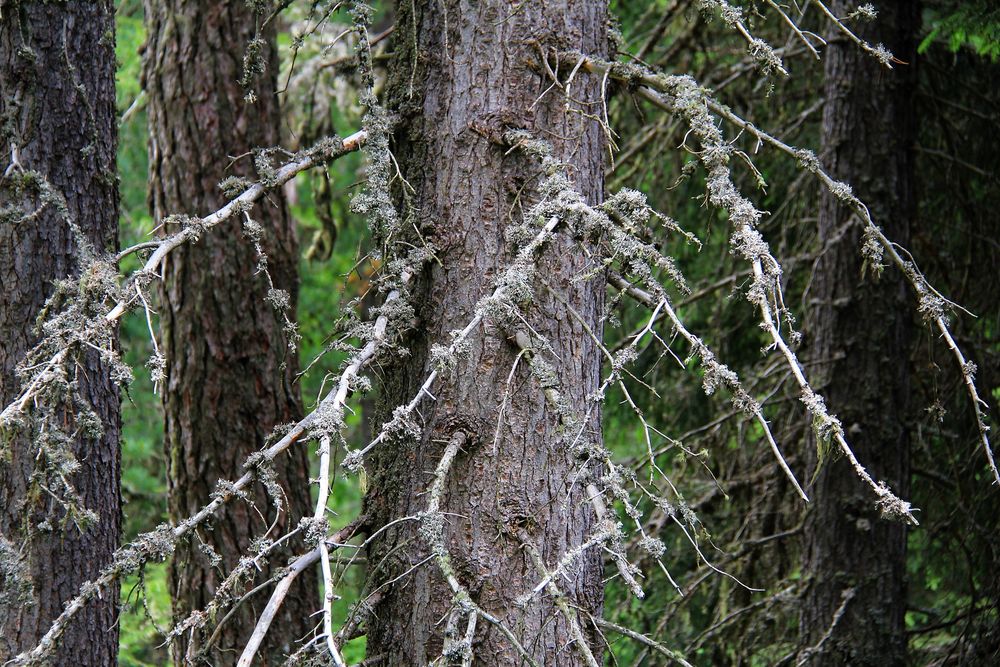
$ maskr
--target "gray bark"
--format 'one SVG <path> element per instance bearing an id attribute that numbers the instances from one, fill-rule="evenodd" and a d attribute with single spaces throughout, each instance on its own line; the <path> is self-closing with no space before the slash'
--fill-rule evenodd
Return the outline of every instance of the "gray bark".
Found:
<path id="1" fill-rule="evenodd" d="M 535 200 L 540 164 L 495 141 L 505 128 L 523 128 L 552 143 L 557 155 L 571 163 L 575 185 L 592 205 L 602 200 L 604 139 L 596 123 L 565 111 L 565 98 L 552 93 L 530 108 L 551 82 L 532 70 L 538 42 L 603 56 L 608 52 L 606 3 L 599 0 L 572 0 L 514 5 L 496 0 L 475 3 L 427 1 L 398 3 L 395 55 L 387 91 L 390 109 L 401 117 L 393 149 L 405 177 L 415 190 L 412 203 L 421 235 L 436 247 L 437 262 L 420 277 L 413 296 L 417 317 L 413 334 L 404 341 L 411 356 L 385 365 L 383 419 L 392 407 L 409 400 L 433 366 L 428 350 L 433 343 L 449 344 L 449 331 L 462 328 L 514 255 L 503 234 Z M 523 361 L 515 372 L 496 443 L 498 413 L 518 350 L 505 331 L 488 322 L 475 333 L 456 370 L 434 386 L 435 400 L 421 406 L 422 435 L 376 450 L 366 507 L 373 528 L 426 509 L 428 485 L 446 444 L 458 430 L 468 437 L 451 470 L 441 508 L 446 514 L 445 539 L 457 577 L 477 604 L 507 624 L 540 665 L 582 665 L 580 654 L 570 646 L 570 626 L 545 594 L 521 608 L 515 598 L 541 579 L 521 541 L 525 538 L 538 549 L 549 568 L 590 534 L 596 521 L 581 484 L 572 484 L 579 467 L 562 439 L 558 417 Z M 386 590 L 369 621 L 367 653 L 393 666 L 426 665 L 441 654 L 453 594 L 432 561 Z M 536 300 L 525 311 L 526 319 L 552 344 L 552 353 L 539 353 L 555 367 L 561 391 L 573 411 L 582 416 L 599 381 L 600 352 L 568 309 L 536 280 Z M 588 266 L 579 248 L 563 235 L 546 254 L 538 274 L 600 335 L 604 280 L 570 282 Z M 383 533 L 369 549 L 369 590 L 401 574 L 428 555 L 412 523 Z M 595 547 L 578 559 L 571 581 L 558 581 L 571 603 L 577 606 L 591 649 L 600 656 L 600 645 L 588 629 L 587 613 L 600 614 L 603 594 L 601 552 Z M 494 627 L 480 619 L 473 644 L 476 665 L 521 664 L 513 645 Z M 599 82 L 582 75 L 573 86 L 574 96 L 594 104 L 600 100 Z M 587 437 L 601 440 L 597 415 L 587 425 Z"/>

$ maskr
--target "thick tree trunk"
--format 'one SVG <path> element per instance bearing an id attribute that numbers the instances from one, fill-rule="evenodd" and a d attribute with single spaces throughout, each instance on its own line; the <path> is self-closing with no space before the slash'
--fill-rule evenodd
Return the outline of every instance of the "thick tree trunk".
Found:
<path id="1" fill-rule="evenodd" d="M 80 273 L 81 251 L 70 225 L 72 221 L 97 253 L 113 252 L 117 246 L 118 191 L 115 170 L 117 127 L 115 105 L 114 2 L 103 0 L 87 3 L 0 2 L 0 261 L 0 404 L 6 406 L 21 390 L 14 368 L 37 341 L 34 322 L 57 281 Z M 37 467 L 52 463 L 36 456 L 35 441 L 22 435 L 0 444 L 0 535 L 5 559 L 20 560 L 34 587 L 27 601 L 10 598 L 12 580 L 0 578 L 0 663 L 33 646 L 83 583 L 96 577 L 109 562 L 121 536 L 119 391 L 95 354 L 81 354 L 70 377 L 103 424 L 103 436 L 72 441 L 72 450 L 81 467 L 70 479 L 85 506 L 99 516 L 98 522 L 81 533 L 71 522 L 63 526 L 63 512 L 29 479 Z M 116 665 L 118 637 L 117 612 L 118 586 L 114 585 L 76 617 L 63 634 L 53 664 Z M 66 209 L 34 188 L 18 189 L 17 182 L 28 183 L 33 177 L 66 201 Z M 66 406 L 63 423 L 74 424 L 74 409 Z M 1 571 L 9 575 L 12 562 L 4 562 Z"/>
<path id="2" fill-rule="evenodd" d="M 248 455 L 260 449 L 275 425 L 298 420 L 302 410 L 297 386 L 292 383 L 297 364 L 296 354 L 289 353 L 282 315 L 265 300 L 270 289 L 252 242 L 242 233 L 242 220 L 233 220 L 206 234 L 197 244 L 180 247 L 166 260 L 161 319 L 161 342 L 167 361 L 164 400 L 170 519 L 179 522 L 208 502 L 218 480 L 234 479 Z M 164 217 L 173 214 L 206 215 L 227 201 L 218 184 L 227 176 L 255 177 L 251 150 L 279 144 L 279 109 L 274 93 L 277 62 L 273 31 L 265 34 L 262 58 L 267 72 L 252 82 L 260 97 L 253 105 L 244 101 L 243 58 L 258 19 L 243 0 L 147 1 L 145 6 L 149 34 L 144 67 L 150 127 L 150 200 L 155 220 L 172 233 L 177 227 Z M 262 515 L 270 522 L 275 514 L 262 487 L 256 488 L 253 499 L 256 509 L 245 503 L 232 503 L 210 529 L 178 548 L 171 567 L 170 584 L 176 621 L 207 605 L 254 538 L 267 532 Z M 262 241 L 275 287 L 290 293 L 293 310 L 297 291 L 297 242 L 293 223 L 278 193 L 273 193 L 249 215 L 263 227 Z M 272 658 L 294 649 L 293 642 L 311 629 L 310 614 L 318 607 L 314 577 L 304 575 L 299 578 L 260 654 Z M 311 511 L 306 450 L 299 447 L 274 463 L 285 491 L 283 515 L 272 535 L 279 535 Z M 230 664 L 253 628 L 260 600 L 249 600 L 225 625 L 204 659 L 207 664 Z M 186 633 L 172 649 L 177 665 L 204 648 L 203 638 L 196 637 L 193 648 Z M 235 591 L 237 596 L 270 576 L 273 568 L 266 568 Z M 204 543 L 221 557 L 221 565 L 213 565 Z M 272 558 L 275 568 L 286 564 L 281 553 Z"/>
<path id="3" fill-rule="evenodd" d="M 541 170 L 537 161 L 496 143 L 505 128 L 522 128 L 553 144 L 557 156 L 571 163 L 573 182 L 591 204 L 602 200 L 604 139 L 597 124 L 567 110 L 566 97 L 551 92 L 532 107 L 551 82 L 531 69 L 539 60 L 538 43 L 600 55 L 608 53 L 606 3 L 601 0 L 571 0 L 516 4 L 495 0 L 471 4 L 455 1 L 398 2 L 396 56 L 388 89 L 389 106 L 401 116 L 393 152 L 414 192 L 411 203 L 422 236 L 435 246 L 437 259 L 414 288 L 415 333 L 404 342 L 412 355 L 386 369 L 385 409 L 409 401 L 434 365 L 428 354 L 431 344 L 449 344 L 449 332 L 464 327 L 514 255 L 504 233 L 535 200 Z M 467 437 L 448 477 L 440 508 L 445 517 L 444 539 L 457 579 L 479 606 L 502 621 L 541 666 L 582 664 L 579 648 L 572 648 L 570 623 L 545 593 L 520 607 L 516 599 L 541 580 L 524 541 L 539 550 L 549 569 L 590 534 L 595 521 L 582 484 L 573 482 L 579 467 L 560 434 L 559 419 L 523 358 L 507 384 L 519 350 L 505 332 L 489 321 L 474 334 L 455 371 L 435 385 L 434 398 L 420 407 L 421 435 L 376 451 L 366 504 L 373 527 L 427 509 L 427 490 L 446 443 L 458 432 Z M 554 367 L 567 408 L 582 416 L 599 381 L 600 353 L 567 303 L 599 334 L 604 281 L 570 281 L 588 265 L 579 248 L 562 236 L 546 253 L 539 274 L 559 297 L 535 280 L 535 302 L 524 311 L 528 322 L 552 344 L 551 352 L 536 352 Z M 441 655 L 455 597 L 433 561 L 423 564 L 386 589 L 369 622 L 368 656 L 380 656 L 384 665 L 423 667 Z M 369 552 L 369 589 L 402 575 L 430 553 L 412 522 L 380 534 Z M 557 582 L 577 611 L 593 653 L 601 655 L 586 614 L 600 614 L 603 594 L 601 549 L 591 548 L 575 561 L 571 577 Z M 494 626 L 479 618 L 472 649 L 477 665 L 520 665 L 516 647 Z M 599 104 L 599 82 L 580 76 L 573 85 L 575 99 Z M 600 422 L 593 417 L 585 435 L 600 440 Z"/>
<path id="4" fill-rule="evenodd" d="M 810 325 L 814 358 L 823 362 L 822 373 L 829 406 L 839 415 L 857 456 L 870 472 L 905 498 L 909 491 L 909 355 L 913 308 L 899 273 L 888 268 L 879 280 L 863 270 L 860 225 L 850 224 L 852 214 L 829 195 L 823 195 L 818 226 L 824 249 L 815 271 L 813 293 L 817 305 Z M 846 460 L 825 464 L 813 489 L 814 503 L 806 524 L 805 573 L 810 578 L 802 609 L 801 626 L 804 647 L 821 644 L 810 665 L 904 665 L 906 660 L 905 613 L 906 527 L 880 519 L 869 491 L 854 477 Z M 822 157 L 835 177 L 850 182 L 888 237 L 906 246 L 915 205 L 913 155 L 917 127 L 912 104 L 915 84 L 915 40 L 919 24 L 919 5 L 909 0 L 879 2 L 879 17 L 864 35 L 873 45 L 882 42 L 903 62 L 889 71 L 846 39 L 831 44 L 826 53 Z M 835 2 L 832 10 L 842 16 L 851 10 L 847 3 Z"/>

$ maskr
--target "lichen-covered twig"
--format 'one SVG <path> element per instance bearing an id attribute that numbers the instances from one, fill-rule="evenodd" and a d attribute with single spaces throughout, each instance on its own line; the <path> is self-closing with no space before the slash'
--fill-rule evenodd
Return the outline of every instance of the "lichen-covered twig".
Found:
<path id="1" fill-rule="evenodd" d="M 825 40 L 811 32 L 803 31 L 793 19 L 791 19 L 781 6 L 773 0 L 766 0 L 768 5 L 777 12 L 779 13 L 783 20 L 804 45 L 814 56 L 817 60 L 821 58 L 819 53 L 807 37 L 807 35 L 815 38 L 824 45 L 827 44 Z"/>
<path id="2" fill-rule="evenodd" d="M 730 4 L 725 0 L 695 0 L 695 6 L 703 12 L 717 11 L 725 24 L 746 40 L 749 54 L 765 74 L 776 71 L 787 77 L 788 73 L 772 47 L 763 40 L 753 36 L 747 27 L 743 15 L 743 10 Z"/>
<path id="3" fill-rule="evenodd" d="M 857 45 L 861 49 L 876 59 L 884 66 L 891 69 L 893 62 L 899 62 L 883 44 L 873 46 L 858 36 L 820 0 L 812 0 L 813 4 L 817 6 L 824 15 L 836 29 Z M 851 16 L 872 22 L 878 16 L 875 7 L 870 3 L 866 3 L 858 8 Z"/>
<path id="4" fill-rule="evenodd" d="M 727 211 L 734 229 L 731 241 L 733 251 L 746 259 L 752 267 L 754 277 L 746 298 L 760 310 L 762 325 L 772 338 L 772 344 L 785 358 L 802 391 L 802 400 L 812 415 L 817 436 L 834 440 L 861 480 L 869 486 L 877 497 L 879 509 L 887 516 L 902 518 L 917 525 L 909 504 L 898 497 L 883 483 L 875 481 L 857 459 L 846 440 L 839 420 L 828 412 L 822 398 L 809 386 L 796 355 L 786 343 L 777 327 L 775 313 L 781 309 L 780 286 L 781 267 L 756 228 L 761 214 L 736 188 L 731 179 L 729 159 L 734 150 L 725 140 L 710 112 L 710 96 L 689 77 L 657 75 L 648 72 L 641 67 L 588 59 L 586 66 L 599 73 L 611 71 L 613 76 L 636 86 L 638 94 L 669 112 L 683 118 L 703 148 L 698 154 L 707 172 L 706 188 L 709 202 Z"/>
<path id="5" fill-rule="evenodd" d="M 305 436 L 314 428 L 329 429 L 332 425 L 328 417 L 342 412 L 346 392 L 341 389 L 349 385 L 373 359 L 386 339 L 391 317 L 382 313 L 376 320 L 367 344 L 355 353 L 343 370 L 336 389 L 327 394 L 316 409 L 297 423 L 278 441 L 251 458 L 247 465 L 248 471 L 236 481 L 223 486 L 223 490 L 215 495 L 211 501 L 196 513 L 175 526 L 165 526 L 144 535 L 118 551 L 112 563 L 99 578 L 83 586 L 77 596 L 71 600 L 36 646 L 15 658 L 13 664 L 18 666 L 34 664 L 50 653 L 68 623 L 92 598 L 100 594 L 108 585 L 133 571 L 151 558 L 164 558 L 172 552 L 174 543 L 212 516 L 231 499 L 239 497 L 257 478 L 255 467 L 267 464 Z M 390 305 L 401 298 L 402 291 L 412 274 L 407 270 L 399 279 L 401 286 L 387 294 L 385 304 Z"/>
<path id="6" fill-rule="evenodd" d="M 690 345 L 693 351 L 698 355 L 706 369 L 706 374 L 710 374 L 728 385 L 734 394 L 734 402 L 743 412 L 753 415 L 762 429 L 770 447 L 780 467 L 803 500 L 809 502 L 808 498 L 778 447 L 759 403 L 746 394 L 736 374 L 727 367 L 718 362 L 715 355 L 702 340 L 687 329 L 675 311 L 663 292 L 657 297 L 633 285 L 617 274 L 609 274 L 609 282 L 650 308 L 661 304 L 674 328 Z"/>

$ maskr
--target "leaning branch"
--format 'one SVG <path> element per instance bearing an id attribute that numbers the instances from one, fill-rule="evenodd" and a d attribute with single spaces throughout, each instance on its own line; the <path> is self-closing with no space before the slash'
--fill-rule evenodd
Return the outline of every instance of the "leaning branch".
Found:
<path id="1" fill-rule="evenodd" d="M 133 253 L 145 250 L 154 250 L 142 267 L 132 274 L 133 278 L 155 276 L 164 259 L 175 249 L 185 244 L 197 241 L 204 232 L 233 217 L 248 210 L 269 191 L 279 188 L 302 172 L 319 165 L 327 163 L 360 148 L 367 140 L 368 130 L 361 130 L 343 139 L 337 138 L 323 139 L 291 161 L 283 165 L 267 178 L 248 186 L 244 191 L 221 208 L 207 216 L 191 221 L 182 230 L 158 240 L 140 243 L 124 250 L 117 255 L 116 262 Z M 33 379 L 18 396 L 7 405 L 0 414 L 0 424 L 11 423 L 39 392 L 48 371 L 62 364 L 69 354 L 69 349 L 61 349 L 45 362 L 36 366 Z M 118 320 L 143 298 L 140 287 L 133 295 L 132 290 L 126 290 L 118 303 L 102 318 L 107 325 Z"/>
<path id="2" fill-rule="evenodd" d="M 154 555 L 168 556 L 173 544 L 205 521 L 231 500 L 241 496 L 257 477 L 254 467 L 268 464 L 305 436 L 322 416 L 342 412 L 347 393 L 340 390 L 347 385 L 374 359 L 382 343 L 386 340 L 389 317 L 384 314 L 377 318 L 368 343 L 357 352 L 343 371 L 336 390 L 330 392 L 315 410 L 301 420 L 277 442 L 253 457 L 248 463 L 248 471 L 235 482 L 225 485 L 225 492 L 219 493 L 199 511 L 177 525 L 149 533 L 120 549 L 112 565 L 97 579 L 82 586 L 79 594 L 73 598 L 34 648 L 16 657 L 12 664 L 16 666 L 28 665 L 40 660 L 56 647 L 56 643 L 69 622 L 90 600 L 99 595 L 112 583 L 128 574 Z M 400 298 L 402 286 L 389 292 L 384 305 L 389 305 Z M 403 273 L 400 280 L 403 286 L 409 281 L 411 275 L 408 271 Z M 136 562 L 128 562 L 127 556 L 135 557 Z"/>
<path id="3" fill-rule="evenodd" d="M 706 357 L 714 360 L 715 355 L 700 338 L 689 331 L 675 312 L 665 294 L 659 294 L 659 301 L 651 294 L 633 285 L 618 274 L 609 274 L 609 282 L 625 292 L 644 305 L 651 308 L 660 303 L 675 329 L 705 361 Z M 760 425 L 779 465 L 802 499 L 809 503 L 808 498 L 777 445 L 761 407 L 756 401 L 744 401 L 743 410 L 749 409 Z M 734 373 L 732 383 L 737 391 L 742 390 Z"/>
<path id="4" fill-rule="evenodd" d="M 138 250 L 156 247 L 139 272 L 154 275 L 168 254 L 178 247 L 197 240 L 206 231 L 242 212 L 247 210 L 267 192 L 279 188 L 302 172 L 319 165 L 327 163 L 360 148 L 367 139 L 367 130 L 361 130 L 343 139 L 335 138 L 323 139 L 300 156 L 277 169 L 270 177 L 250 185 L 242 193 L 215 212 L 191 222 L 181 230 L 156 242 L 143 243 L 124 250 L 118 256 L 119 260 Z M 129 301 L 122 299 L 104 318 L 110 322 L 119 319 L 129 308 Z"/>

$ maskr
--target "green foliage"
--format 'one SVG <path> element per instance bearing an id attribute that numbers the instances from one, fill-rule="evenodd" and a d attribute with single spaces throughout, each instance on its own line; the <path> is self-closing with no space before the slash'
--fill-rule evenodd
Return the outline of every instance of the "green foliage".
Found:
<path id="1" fill-rule="evenodd" d="M 145 40 L 145 29 L 143 23 L 141 3 L 127 2 L 120 2 L 116 17 L 116 57 L 118 64 L 118 73 L 116 79 L 116 99 L 118 111 L 124 111 L 139 97 L 141 90 L 140 80 L 141 62 L 139 51 Z"/>
<path id="2" fill-rule="evenodd" d="M 144 367 L 153 351 L 144 314 L 139 311 L 126 317 L 120 330 L 125 361 L 136 370 L 134 379 L 122 402 L 122 492 L 125 518 L 123 540 L 133 540 L 139 533 L 151 530 L 166 519 L 165 463 L 162 447 L 163 425 L 159 396 L 154 394 L 150 374 Z M 117 103 L 119 114 L 125 114 L 138 99 L 140 110 L 120 125 L 118 160 L 121 200 L 120 244 L 125 246 L 146 240 L 154 227 L 146 205 L 146 176 L 148 169 L 146 114 L 141 109 L 140 89 L 141 61 L 139 50 L 145 40 L 141 1 L 123 0 L 118 6 L 116 55 L 118 60 Z M 120 621 L 119 664 L 125 667 L 152 667 L 167 664 L 167 655 L 157 628 L 169 627 L 171 618 L 166 563 L 154 563 L 146 566 L 142 580 L 134 574 L 123 581 L 121 596 L 123 606 Z M 135 268 L 137 258 L 129 257 L 122 269 Z"/>
<path id="3" fill-rule="evenodd" d="M 995 62 L 1000 58 L 1000 7 L 992 0 L 973 0 L 965 2 L 945 2 L 943 7 L 931 7 L 925 13 L 925 24 L 929 27 L 929 31 L 919 45 L 919 53 L 926 53 L 934 43 L 942 43 L 954 53 L 967 47 L 977 54 L 990 59 Z"/>
<path id="4" fill-rule="evenodd" d="M 122 491 L 125 502 L 125 540 L 131 539 L 141 532 L 150 530 L 165 519 L 165 472 L 161 447 L 163 429 L 159 398 L 153 392 L 149 372 L 143 369 L 152 352 L 144 313 L 137 312 L 124 319 L 121 334 L 125 361 L 136 370 L 132 384 L 123 398 L 122 411 L 123 433 L 122 439 L 123 457 Z M 120 245 L 127 246 L 146 240 L 153 226 L 146 204 L 146 176 L 148 169 L 146 122 L 145 112 L 140 111 L 120 126 L 118 160 L 121 198 Z M 117 14 L 117 37 L 116 54 L 119 66 L 117 78 L 118 110 L 123 114 L 140 94 L 141 59 L 138 51 L 145 40 L 141 2 L 121 2 Z M 130 257 L 121 269 L 134 268 L 137 258 Z"/>
<path id="5" fill-rule="evenodd" d="M 122 609 L 120 619 L 119 667 L 155 667 L 167 664 L 166 651 L 158 634 L 150 631 L 157 627 L 163 629 L 169 627 L 171 619 L 169 591 L 167 585 L 167 566 L 164 562 L 146 566 L 142 577 L 131 575 L 122 582 Z"/>

